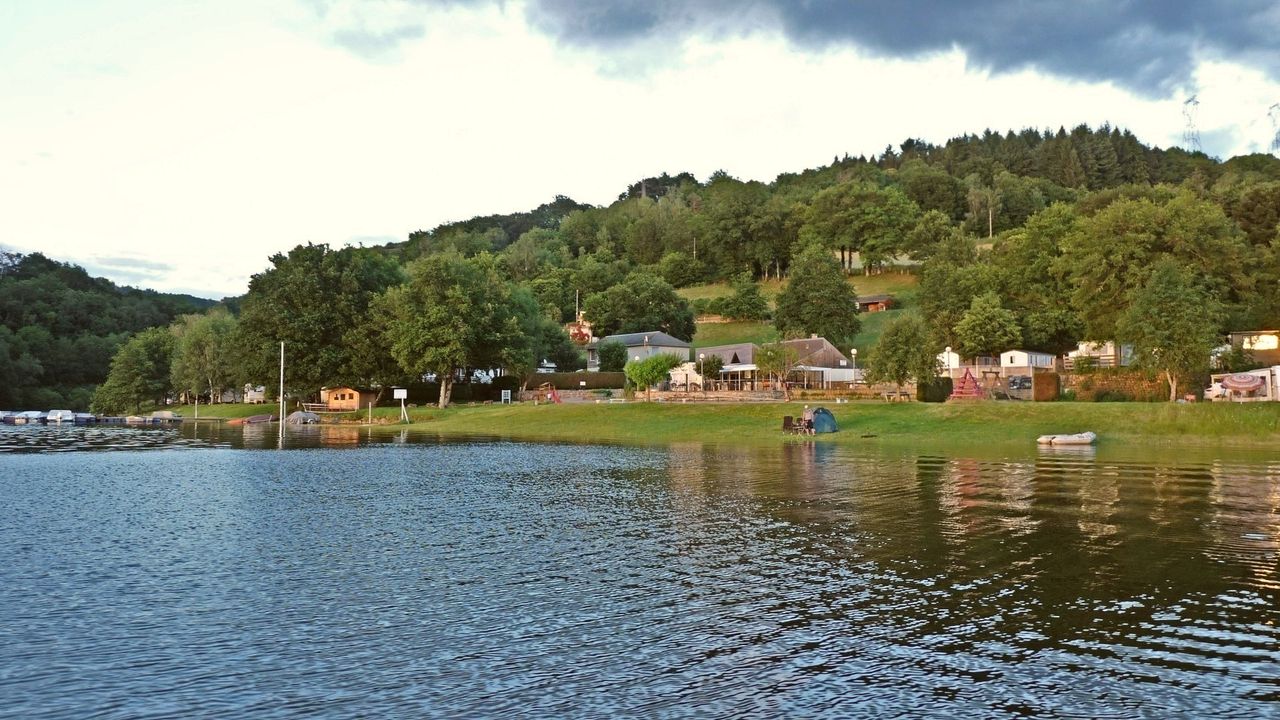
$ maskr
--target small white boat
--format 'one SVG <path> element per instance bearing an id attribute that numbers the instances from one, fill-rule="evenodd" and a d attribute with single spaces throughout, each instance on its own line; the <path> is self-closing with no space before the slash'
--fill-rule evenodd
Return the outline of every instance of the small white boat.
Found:
<path id="1" fill-rule="evenodd" d="M 1081 433 L 1045 435 L 1041 436 L 1037 439 L 1037 443 L 1041 445 L 1090 445 L 1094 443 L 1097 437 L 1095 433 L 1089 431 Z"/>
<path id="2" fill-rule="evenodd" d="M 74 423 L 76 414 L 68 410 L 52 410 L 47 413 L 46 420 L 48 424 Z"/>

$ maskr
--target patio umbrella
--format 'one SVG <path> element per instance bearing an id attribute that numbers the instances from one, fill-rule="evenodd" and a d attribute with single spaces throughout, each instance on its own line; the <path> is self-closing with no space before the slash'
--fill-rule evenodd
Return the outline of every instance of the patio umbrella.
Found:
<path id="1" fill-rule="evenodd" d="M 1263 377 L 1247 373 L 1236 373 L 1224 377 L 1221 381 L 1221 385 L 1229 390 L 1245 392 L 1254 391 L 1260 389 L 1264 383 Z"/>

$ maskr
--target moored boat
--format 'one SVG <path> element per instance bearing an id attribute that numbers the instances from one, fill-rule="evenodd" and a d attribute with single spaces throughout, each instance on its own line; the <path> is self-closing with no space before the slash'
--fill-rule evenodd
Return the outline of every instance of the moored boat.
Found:
<path id="1" fill-rule="evenodd" d="M 25 411 L 17 414 L 14 420 L 15 424 L 44 424 L 47 420 L 47 413 L 40 411 Z"/>
<path id="2" fill-rule="evenodd" d="M 150 422 L 154 424 L 180 423 L 183 420 L 181 416 L 171 411 L 155 411 L 151 413 Z"/>
<path id="3" fill-rule="evenodd" d="M 1043 445 L 1091 445 L 1096 441 L 1097 435 L 1090 431 L 1080 433 L 1045 435 L 1041 436 L 1037 439 L 1037 443 Z"/>
<path id="4" fill-rule="evenodd" d="M 74 423 L 75 419 L 75 414 L 69 410 L 50 410 L 46 416 L 46 423 L 51 424 Z"/>
<path id="5" fill-rule="evenodd" d="M 94 424 L 98 422 L 98 417 L 90 413 L 83 413 L 79 412 L 74 414 L 74 420 L 75 424 Z"/>

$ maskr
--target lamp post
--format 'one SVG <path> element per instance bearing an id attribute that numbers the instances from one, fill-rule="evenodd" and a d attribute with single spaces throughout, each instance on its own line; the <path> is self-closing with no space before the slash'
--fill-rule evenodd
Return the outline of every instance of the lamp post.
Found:
<path id="1" fill-rule="evenodd" d="M 704 374 L 704 366 L 705 354 L 700 352 L 698 356 L 699 364 L 699 374 L 702 382 L 700 383 L 703 395 L 705 395 L 706 378 Z"/>
<path id="2" fill-rule="evenodd" d="M 855 385 L 858 381 L 856 362 L 856 359 L 858 351 L 856 347 L 851 349 L 851 354 L 853 377 L 853 381 Z"/>
<path id="3" fill-rule="evenodd" d="M 952 348 L 949 346 L 944 347 L 944 355 L 946 360 L 947 374 L 949 378 L 952 375 L 951 370 L 952 370 L 951 357 Z"/>

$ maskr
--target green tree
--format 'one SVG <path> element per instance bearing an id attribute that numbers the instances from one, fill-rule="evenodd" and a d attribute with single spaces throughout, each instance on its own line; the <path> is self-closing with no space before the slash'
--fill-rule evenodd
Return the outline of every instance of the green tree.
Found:
<path id="1" fill-rule="evenodd" d="M 949 217 L 943 213 L 935 210 L 930 210 L 922 215 L 907 234 L 903 248 L 913 260 L 925 261 L 934 254 L 941 245 L 956 234 L 957 229 L 952 223 Z"/>
<path id="2" fill-rule="evenodd" d="M 671 370 L 683 362 L 679 357 L 665 353 L 660 353 L 640 360 L 634 360 L 626 364 L 623 370 L 628 381 L 635 387 L 644 388 L 647 400 L 651 398 L 650 391 L 652 386 L 660 383 L 667 379 Z"/>
<path id="3" fill-rule="evenodd" d="M 768 315 L 768 303 L 761 293 L 758 285 L 750 273 L 745 272 L 737 275 L 731 280 L 732 294 L 721 302 L 721 313 L 730 319 L 739 320 L 764 320 Z"/>
<path id="4" fill-rule="evenodd" d="M 1280 223 L 1280 182 L 1270 182 L 1254 185 L 1243 191 L 1239 200 L 1230 213 L 1251 244 L 1258 246 L 1268 245 L 1276 236 Z"/>
<path id="5" fill-rule="evenodd" d="M 817 193 L 811 201 L 807 222 L 801 231 L 801 237 L 817 240 L 840 252 L 844 269 L 852 268 L 852 253 L 859 252 L 863 268 L 869 271 L 903 250 L 907 233 L 915 224 L 920 209 L 897 188 L 880 188 L 867 183 L 852 182 L 840 184 Z"/>
<path id="6" fill-rule="evenodd" d="M 144 404 L 163 404 L 171 387 L 171 362 L 175 341 L 174 336 L 167 327 L 156 327 L 137 333 L 122 345 L 112 360 L 106 381 L 99 386 L 93 396 L 92 407 L 95 412 L 106 413 L 140 412 Z"/>
<path id="7" fill-rule="evenodd" d="M 847 282 L 837 262 L 826 249 L 816 244 L 809 244 L 796 254 L 788 283 L 776 299 L 775 326 L 784 337 L 793 338 L 817 334 L 839 347 L 849 346 L 860 329 L 856 292 L 851 284 Z"/>
<path id="8" fill-rule="evenodd" d="M 404 285 L 391 288 L 377 300 L 377 309 L 387 317 L 387 336 L 392 354 L 405 371 L 417 376 L 434 373 L 440 384 L 439 408 L 448 407 L 456 374 L 467 368 L 507 367 L 527 364 L 528 344 L 514 310 L 510 290 L 497 272 L 494 258 L 486 253 L 467 260 L 455 253 L 442 253 L 414 262 L 406 268 L 408 279 Z"/>
<path id="9" fill-rule="evenodd" d="M 599 371 L 604 372 L 621 372 L 628 361 L 626 347 L 623 343 L 615 341 L 601 342 L 597 348 L 599 360 Z"/>
<path id="10" fill-rule="evenodd" d="M 926 212 L 937 212 L 943 215 L 949 223 L 962 218 L 966 207 L 966 190 L 963 183 L 940 168 L 933 167 L 920 160 L 909 160 L 902 165 L 897 175 L 903 191 L 920 209 Z"/>
<path id="11" fill-rule="evenodd" d="M 688 254 L 678 251 L 674 251 L 664 255 L 658 265 L 658 274 L 675 288 L 685 287 L 695 284 L 702 280 L 705 270 L 701 263 L 695 260 Z"/>
<path id="12" fill-rule="evenodd" d="M 985 230 L 988 240 L 994 236 L 995 222 L 996 215 L 1001 211 L 1002 197 L 1000 188 L 985 183 L 976 175 L 970 175 L 967 179 L 968 186 L 967 195 L 967 200 L 969 207 L 968 224 L 974 231 Z"/>
<path id="13" fill-rule="evenodd" d="M 892 382 L 901 390 L 903 385 L 913 379 L 920 385 L 926 385 L 934 379 L 938 371 L 937 348 L 930 336 L 929 328 L 917 315 L 908 313 L 901 315 L 888 323 L 876 345 L 869 354 L 865 370 L 869 382 Z"/>
<path id="14" fill-rule="evenodd" d="M 1211 294 L 1203 289 L 1191 272 L 1172 259 L 1166 258 L 1158 261 L 1145 284 L 1131 292 L 1130 304 L 1117 325 L 1117 338 L 1133 343 L 1135 363 L 1139 367 L 1164 370 L 1169 388 L 1171 402 L 1176 400 L 1179 381 L 1207 368 L 1211 351 L 1217 340 L 1216 327 L 1220 321 L 1221 307 Z"/>
<path id="15" fill-rule="evenodd" d="M 1002 307 L 999 296 L 993 292 L 986 292 L 974 298 L 955 329 L 961 355 L 972 357 L 984 355 L 997 355 L 1001 352 L 1016 347 L 1021 341 L 1020 329 L 1014 313 Z"/>
<path id="16" fill-rule="evenodd" d="M 782 342 L 762 345 L 755 355 L 755 363 L 759 372 L 772 379 L 776 390 L 779 386 L 783 392 L 785 401 L 791 401 L 791 396 L 788 379 L 799 361 L 799 355 L 796 349 Z"/>
<path id="17" fill-rule="evenodd" d="M 691 340 L 695 330 L 694 315 L 687 301 L 678 295 L 672 286 L 657 276 L 637 270 L 620 284 L 590 296 L 584 306 L 584 313 L 598 335 L 605 336 L 621 333 L 644 332 L 658 330 L 687 341 Z"/>
<path id="18" fill-rule="evenodd" d="M 236 370 L 233 343 L 235 339 L 238 322 L 225 308 L 215 308 L 203 315 L 189 315 L 181 317 L 172 325 L 175 343 L 171 368 L 172 387 L 179 392 L 197 395 L 208 393 L 212 403 L 217 403 L 223 391 L 232 385 Z"/>
<path id="19" fill-rule="evenodd" d="M 1234 312 L 1246 305 L 1253 291 L 1253 281 L 1247 272 L 1250 254 L 1243 238 L 1221 208 L 1184 190 L 1163 204 L 1144 199 L 1115 201 L 1090 217 L 1081 218 L 1073 231 L 1061 240 L 1062 253 L 1054 269 L 1068 279 L 1072 287 L 1072 304 L 1081 315 L 1086 339 L 1104 341 L 1115 338 L 1117 320 L 1127 311 L 1133 289 L 1142 287 L 1161 258 L 1170 258 L 1203 279 L 1204 289 Z"/>
<path id="20" fill-rule="evenodd" d="M 704 392 L 708 387 L 708 385 L 714 386 L 717 381 L 724 366 L 724 360 L 720 355 L 710 354 L 699 360 L 699 373 L 702 377 L 702 381 Z"/>
<path id="21" fill-rule="evenodd" d="M 511 292 L 511 304 L 520 324 L 522 332 L 528 341 L 527 347 L 510 355 L 508 369 L 526 379 L 537 370 L 538 366 L 544 359 L 554 363 L 559 371 L 571 371 L 578 368 L 582 360 L 580 351 L 570 338 L 562 325 L 551 317 L 539 304 L 531 291 L 524 287 L 516 287 Z"/>
<path id="22" fill-rule="evenodd" d="M 996 271 L 1001 294 L 1010 309 L 1015 311 L 1020 320 L 1022 340 L 1025 348 L 1057 354 L 1074 349 L 1083 332 L 1083 326 L 1071 303 L 1072 287 L 1056 268 L 1064 239 L 1076 230 L 1077 217 L 1071 206 L 1059 203 L 1031 217 L 1023 227 L 1005 233 L 998 238 L 990 255 L 991 264 Z"/>
<path id="23" fill-rule="evenodd" d="M 534 228 L 523 234 L 503 251 L 502 255 L 509 277 L 517 281 L 529 280 L 540 276 L 549 268 L 563 266 L 569 259 L 568 251 L 556 232 L 545 228 Z"/>
<path id="24" fill-rule="evenodd" d="M 242 341 L 246 343 L 248 379 L 255 382 L 275 376 L 280 342 L 286 342 L 288 389 L 303 395 L 315 393 L 323 386 L 357 382 L 375 373 L 362 366 L 368 361 L 376 365 L 382 360 L 351 352 L 356 343 L 347 342 L 349 333 L 357 332 L 369 321 L 369 304 L 375 296 L 401 280 L 399 268 L 393 260 L 368 248 L 347 248 L 335 252 L 326 245 L 305 245 L 271 257 L 272 268 L 253 276 L 241 312 Z"/>

